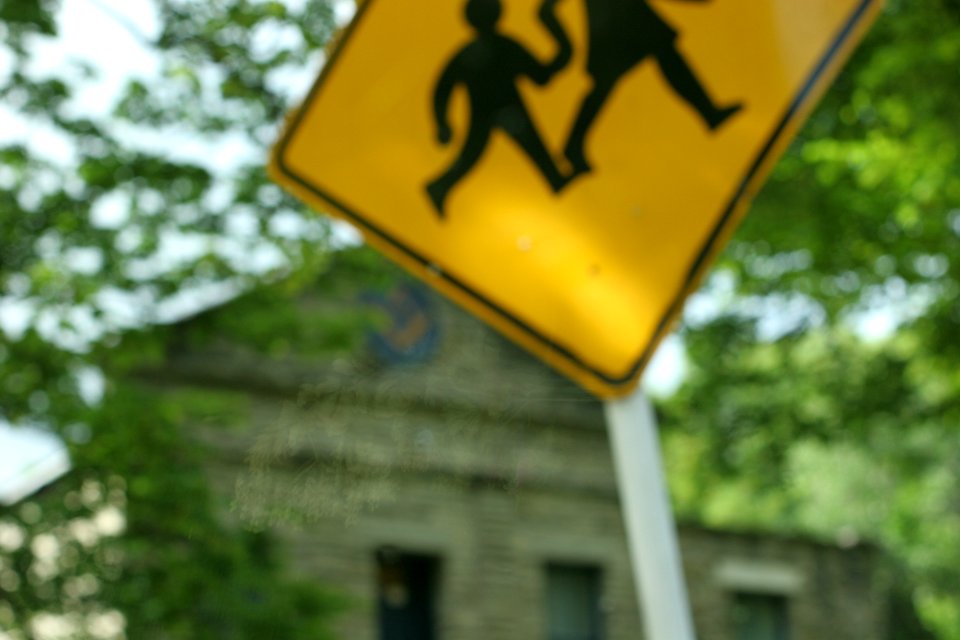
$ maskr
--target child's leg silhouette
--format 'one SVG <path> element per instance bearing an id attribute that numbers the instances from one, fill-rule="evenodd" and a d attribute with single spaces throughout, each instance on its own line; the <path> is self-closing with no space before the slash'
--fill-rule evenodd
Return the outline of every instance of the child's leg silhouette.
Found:
<path id="1" fill-rule="evenodd" d="M 584 99 L 567 140 L 565 147 L 564 154 L 572 166 L 574 175 L 589 172 L 591 168 L 585 156 L 585 148 L 586 138 L 595 120 L 615 85 L 618 77 L 608 78 L 595 78 L 593 86 Z"/>
<path id="2" fill-rule="evenodd" d="M 743 107 L 739 103 L 721 108 L 714 103 L 693 71 L 675 47 L 662 47 L 656 54 L 657 61 L 664 76 L 675 92 L 697 111 L 711 130 L 715 130 L 730 117 L 739 111 Z"/>
<path id="3" fill-rule="evenodd" d="M 443 174 L 428 184 L 426 188 L 428 194 L 435 206 L 439 216 L 444 218 L 444 202 L 449 192 L 472 168 L 480 158 L 488 142 L 492 129 L 492 123 L 472 123 L 465 142 L 459 156 Z"/>
<path id="4" fill-rule="evenodd" d="M 562 175 L 553 158 L 545 146 L 535 124 L 522 106 L 516 108 L 509 111 L 509 120 L 504 129 L 520 146 L 526 153 L 549 183 L 554 192 L 560 191 L 570 179 Z"/>

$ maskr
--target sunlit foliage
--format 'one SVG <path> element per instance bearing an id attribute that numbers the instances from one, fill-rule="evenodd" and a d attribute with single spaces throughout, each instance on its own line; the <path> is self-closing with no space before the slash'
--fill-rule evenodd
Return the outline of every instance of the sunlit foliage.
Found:
<path id="1" fill-rule="evenodd" d="M 664 406 L 675 494 L 682 512 L 715 525 L 799 530 L 844 543 L 865 539 L 879 543 L 890 553 L 897 592 L 915 607 L 927 632 L 945 640 L 960 639 L 960 378 L 960 252 L 960 121 L 954 116 L 960 103 L 960 4 L 946 0 L 889 3 L 884 15 L 782 161 L 706 287 L 714 293 L 708 314 L 689 314 L 683 332 L 689 352 L 689 379 L 679 394 Z M 894 638 L 919 638 L 924 632 L 901 619 Z"/>

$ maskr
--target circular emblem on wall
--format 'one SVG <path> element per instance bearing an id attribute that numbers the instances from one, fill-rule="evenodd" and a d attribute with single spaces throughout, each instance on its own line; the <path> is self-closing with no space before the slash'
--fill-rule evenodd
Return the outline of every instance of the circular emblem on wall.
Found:
<path id="1" fill-rule="evenodd" d="M 423 285 L 412 282 L 405 282 L 386 293 L 368 293 L 363 295 L 361 299 L 385 312 L 388 319 L 388 325 L 382 329 L 370 332 L 367 339 L 369 348 L 379 360 L 387 364 L 397 365 L 422 363 L 429 360 L 435 353 L 439 345 L 440 331 L 436 318 L 434 302 L 428 289 Z"/>

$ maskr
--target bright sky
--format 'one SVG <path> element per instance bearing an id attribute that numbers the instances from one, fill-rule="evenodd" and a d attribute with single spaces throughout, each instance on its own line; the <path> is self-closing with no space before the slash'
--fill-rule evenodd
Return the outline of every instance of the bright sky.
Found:
<path id="1" fill-rule="evenodd" d="M 60 476 L 70 469 L 69 457 L 63 443 L 55 436 L 40 429 L 24 427 L 16 429 L 0 423 L 0 504 L 14 504 Z"/>

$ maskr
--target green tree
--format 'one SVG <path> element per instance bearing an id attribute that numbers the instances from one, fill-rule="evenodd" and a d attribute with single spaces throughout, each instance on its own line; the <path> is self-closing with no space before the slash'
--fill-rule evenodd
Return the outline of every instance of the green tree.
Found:
<path id="1" fill-rule="evenodd" d="M 70 448 L 75 470 L 42 495 L 0 513 L 0 629 L 10 638 L 33 638 L 65 625 L 79 637 L 193 638 L 329 637 L 326 625 L 340 601 L 316 586 L 287 579 L 267 535 L 243 532 L 221 523 L 204 479 L 201 453 L 177 431 L 178 406 L 158 401 L 122 375 L 159 355 L 166 333 L 151 328 L 185 300 L 204 305 L 272 281 L 283 291 L 313 280 L 326 264 L 329 227 L 267 181 L 262 160 L 290 103 L 282 79 L 315 67 L 335 26 L 330 2 L 156 0 L 152 5 L 158 29 L 150 34 L 98 0 L 87 3 L 103 22 L 126 29 L 155 62 L 158 72 L 129 79 L 115 102 L 99 112 L 84 107 L 81 98 L 105 71 L 75 59 L 46 72 L 35 69 L 39 50 L 57 40 L 63 27 L 57 0 L 0 0 L 0 306 L 4 319 L 0 349 L 0 421 L 46 425 L 62 434 Z M 212 167 L 202 149 L 230 143 L 242 158 Z M 90 393 L 89 386 L 106 375 L 104 393 Z"/>
<path id="2" fill-rule="evenodd" d="M 678 395 L 663 405 L 676 499 L 682 512 L 712 524 L 798 530 L 844 542 L 865 538 L 881 543 L 894 561 L 895 583 L 916 610 L 927 631 L 944 640 L 960 639 L 960 571 L 960 406 L 958 285 L 960 276 L 960 123 L 954 115 L 960 103 L 953 79 L 960 64 L 960 4 L 946 0 L 917 3 L 890 1 L 881 19 L 776 170 L 706 286 L 708 313 L 689 312 L 683 331 L 690 356 L 690 376 Z M 906 629 L 894 637 L 916 638 L 920 632 Z"/>

